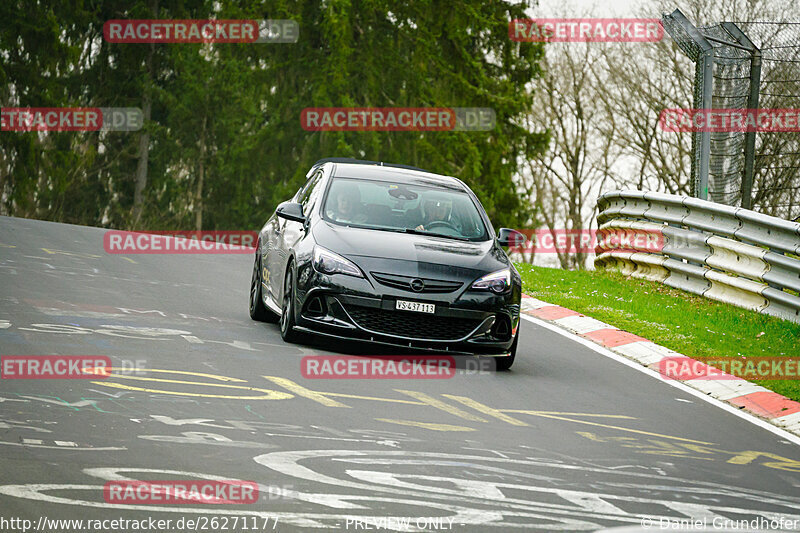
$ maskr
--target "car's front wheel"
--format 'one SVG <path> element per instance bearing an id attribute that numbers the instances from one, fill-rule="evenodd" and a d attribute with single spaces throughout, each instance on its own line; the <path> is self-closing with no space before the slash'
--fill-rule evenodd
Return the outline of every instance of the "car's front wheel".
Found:
<path id="1" fill-rule="evenodd" d="M 510 355 L 503 357 L 499 357 L 495 359 L 496 363 L 496 371 L 506 371 L 510 369 L 514 362 L 516 354 L 520 332 L 521 327 L 518 327 L 517 333 L 510 349 Z"/>
<path id="2" fill-rule="evenodd" d="M 262 294 L 261 257 L 260 253 L 256 251 L 252 276 L 251 281 L 249 311 L 251 319 L 259 321 L 270 322 L 276 322 L 278 317 L 264 305 Z"/>
<path id="3" fill-rule="evenodd" d="M 282 339 L 286 342 L 298 342 L 300 335 L 294 329 L 296 325 L 295 318 L 295 288 L 293 263 L 290 262 L 284 280 L 284 290 L 282 312 L 280 319 L 280 329 Z"/>

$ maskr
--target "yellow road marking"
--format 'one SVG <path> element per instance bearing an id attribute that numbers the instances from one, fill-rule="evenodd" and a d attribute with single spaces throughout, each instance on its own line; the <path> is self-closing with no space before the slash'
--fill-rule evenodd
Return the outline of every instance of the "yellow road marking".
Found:
<path id="1" fill-rule="evenodd" d="M 323 393 L 330 396 L 355 399 L 359 399 L 377 401 L 395 403 L 399 403 L 413 405 L 425 405 L 424 403 L 416 401 L 399 399 L 386 398 L 374 397 L 355 395 L 340 393 Z"/>
<path id="2" fill-rule="evenodd" d="M 549 415 L 572 416 L 598 417 L 609 418 L 631 419 L 635 420 L 637 418 L 631 416 L 623 415 L 599 414 L 588 413 L 568 412 L 543 411 L 531 410 L 501 409 L 500 412 L 509 413 L 528 414 L 536 416 L 537 415 Z"/>
<path id="3" fill-rule="evenodd" d="M 198 397 L 228 399 L 257 400 L 276 400 L 291 399 L 293 395 L 286 393 L 271 390 L 245 387 L 230 385 L 212 384 L 208 383 L 203 385 L 218 387 L 227 387 L 257 391 L 267 393 L 260 396 L 245 396 L 217 395 L 201 393 L 197 393 L 170 391 L 137 387 L 122 384 L 113 382 L 93 381 L 91 382 L 97 385 L 127 390 L 172 395 Z"/>
<path id="4" fill-rule="evenodd" d="M 375 420 L 383 422 L 408 426 L 419 427 L 425 429 L 436 431 L 475 431 L 475 429 L 463 426 L 459 426 L 446 424 L 429 423 L 405 420 L 377 418 Z"/>
<path id="5" fill-rule="evenodd" d="M 223 384 L 202 382 L 155 378 L 142 377 L 119 374 L 115 375 L 111 374 L 109 378 L 118 378 L 132 380 L 153 382 L 162 383 L 175 383 L 189 385 L 209 386 L 218 387 L 234 388 L 250 390 L 263 390 L 259 388 L 236 385 L 227 385 Z"/>
<path id="6" fill-rule="evenodd" d="M 10 245 L 2 243 L 0 243 L 0 247 L 7 248 L 16 248 L 16 245 Z"/>
<path id="7" fill-rule="evenodd" d="M 775 460 L 762 462 L 761 466 L 792 472 L 800 472 L 800 461 L 795 460 L 771 453 L 754 451 L 750 450 L 746 451 L 736 452 L 713 448 L 682 442 L 675 445 L 671 443 L 655 440 L 647 440 L 652 444 L 643 444 L 634 437 L 606 437 L 587 432 L 577 432 L 577 434 L 597 442 L 609 442 L 616 441 L 623 447 L 635 449 L 639 453 L 652 454 L 703 460 L 717 460 L 711 457 L 700 457 L 687 455 L 684 449 L 701 454 L 723 454 L 733 456 L 725 462 L 730 464 L 743 465 L 750 464 L 759 457 Z M 667 436 L 667 438 L 676 438 Z M 633 443 L 625 441 L 634 441 Z"/>
<path id="8" fill-rule="evenodd" d="M 517 426 L 527 426 L 530 425 L 505 414 L 499 410 L 490 407 L 486 405 L 466 397 L 446 394 L 443 394 L 443 396 L 463 404 L 489 416 L 491 416 L 508 423 Z"/>
<path id="9" fill-rule="evenodd" d="M 47 253 L 52 255 L 54 254 L 58 254 L 77 257 L 94 259 L 95 258 L 101 258 L 102 256 L 91 254 L 68 252 L 60 250 L 52 250 L 45 248 L 40 248 Z"/>
<path id="10" fill-rule="evenodd" d="M 120 256 L 122 260 L 123 259 L 126 260 L 134 264 L 139 264 L 136 261 L 128 257 L 124 256 Z"/>
<path id="11" fill-rule="evenodd" d="M 482 422 L 488 422 L 485 419 L 454 406 L 448 404 L 430 396 L 422 392 L 399 389 L 394 390 L 417 399 L 424 404 L 428 405 L 469 421 Z"/>
<path id="12" fill-rule="evenodd" d="M 755 459 L 760 456 L 766 458 L 774 459 L 778 462 L 765 462 L 761 464 L 767 467 L 779 469 L 792 472 L 800 472 L 800 462 L 774 454 L 766 452 L 749 451 L 739 452 L 739 453 L 719 450 L 723 453 L 737 454 L 726 462 L 728 463 L 742 465 L 749 464 Z"/>
<path id="13" fill-rule="evenodd" d="M 285 378 L 273 376 L 262 376 L 274 383 L 281 386 L 294 393 L 330 407 L 351 407 L 347 405 L 330 398 L 332 397 L 376 401 L 414 405 L 426 405 L 422 402 L 409 400 L 366 396 L 340 393 L 315 391 L 302 386 L 291 380 Z"/>
<path id="14" fill-rule="evenodd" d="M 601 437 L 593 433 L 589 432 L 584 432 L 578 431 L 577 434 L 586 438 L 594 441 L 603 443 L 611 441 L 617 441 L 621 442 L 626 441 L 635 441 L 638 439 L 635 437 Z"/>
<path id="15" fill-rule="evenodd" d="M 682 443 L 681 446 L 695 452 L 700 453 L 711 454 L 716 452 L 717 450 L 710 448 L 704 447 L 689 443 Z"/>
<path id="16" fill-rule="evenodd" d="M 623 447 L 639 450 L 638 453 L 656 455 L 664 455 L 674 457 L 688 458 L 700 460 L 714 460 L 713 458 L 707 457 L 700 457 L 689 455 L 690 452 L 685 448 L 688 444 L 682 443 L 675 443 L 652 439 L 648 439 L 649 444 L 622 444 Z M 688 446 L 695 446 L 690 443 Z"/>
<path id="17" fill-rule="evenodd" d="M 159 390 L 132 386 L 110 381 L 92 381 L 92 383 L 102 386 L 121 389 L 154 393 L 196 397 L 255 400 L 279 400 L 293 398 L 292 394 L 272 390 L 240 385 L 232 385 L 226 384 L 144 377 L 121 374 L 108 374 L 105 368 L 86 369 L 87 373 L 98 375 L 106 375 L 110 378 L 116 378 L 161 383 L 172 383 L 186 385 L 235 389 L 260 392 L 265 394 L 255 396 L 223 395 Z M 140 371 L 197 376 L 223 381 L 246 383 L 246 380 L 211 374 L 195 372 L 175 370 L 147 369 L 136 369 Z M 110 367 L 111 373 L 116 367 Z M 116 370 L 122 370 L 118 366 Z"/>
<path id="18" fill-rule="evenodd" d="M 328 407 L 340 407 L 349 408 L 350 406 L 329 398 L 323 394 L 306 388 L 289 379 L 272 376 L 262 376 L 266 379 L 290 391 L 299 396 L 304 397 Z"/>
<path id="19" fill-rule="evenodd" d="M 213 379 L 221 381 L 225 381 L 246 383 L 246 380 L 224 376 L 205 373 L 187 371 L 159 369 L 140 368 L 136 368 L 135 371 L 175 374 L 188 375 Z M 106 375 L 106 373 L 102 372 L 100 366 L 93 369 L 86 369 L 84 373 L 88 373 L 102 375 Z M 131 368 L 114 367 L 110 367 L 110 371 L 121 370 L 131 371 Z M 121 377 L 126 374 L 112 374 L 108 377 Z"/>
<path id="20" fill-rule="evenodd" d="M 573 419 L 552 415 L 539 414 L 536 416 L 572 422 L 581 424 L 590 425 L 639 434 L 670 439 L 698 444 L 713 445 L 713 443 L 684 438 L 661 434 L 628 428 L 610 425 L 587 421 Z"/>

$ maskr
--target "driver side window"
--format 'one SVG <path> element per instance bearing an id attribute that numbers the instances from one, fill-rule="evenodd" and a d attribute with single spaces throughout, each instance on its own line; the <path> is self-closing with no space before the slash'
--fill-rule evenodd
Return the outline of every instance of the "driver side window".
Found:
<path id="1" fill-rule="evenodd" d="M 307 215 L 312 210 L 318 196 L 320 188 L 318 186 L 323 174 L 323 173 L 320 169 L 311 177 L 306 185 L 300 193 L 297 201 L 303 206 L 303 213 Z"/>

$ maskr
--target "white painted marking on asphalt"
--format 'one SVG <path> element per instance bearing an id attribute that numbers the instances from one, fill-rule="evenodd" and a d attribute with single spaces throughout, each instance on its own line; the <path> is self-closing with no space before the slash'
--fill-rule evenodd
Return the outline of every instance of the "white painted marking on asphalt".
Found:
<path id="1" fill-rule="evenodd" d="M 503 458 L 508 459 L 509 457 L 503 453 L 499 451 L 492 449 L 483 448 L 467 447 L 462 447 L 462 449 L 471 450 L 483 451 L 487 451 L 496 455 Z M 518 455 L 518 452 L 505 452 L 508 453 L 513 453 Z"/>
<path id="2" fill-rule="evenodd" d="M 34 444 L 30 444 L 15 442 L 10 442 L 0 441 L 0 445 L 5 445 L 36 448 L 39 449 L 49 449 L 64 450 L 68 448 L 61 446 L 55 446 Z M 92 447 L 88 446 L 86 447 L 69 447 L 69 451 L 124 451 L 128 449 L 125 447 Z M 0 493 L 2 489 L 2 486 L 0 486 Z"/>
<path id="3" fill-rule="evenodd" d="M 353 438 L 329 437 L 300 435 L 286 434 L 264 433 L 267 436 L 277 437 L 298 438 L 308 439 L 331 440 L 353 442 L 364 442 L 393 447 L 398 447 L 399 445 L 398 441 L 388 440 L 359 439 Z"/>
<path id="4" fill-rule="evenodd" d="M 645 496 L 631 495 L 627 489 L 622 494 L 568 490 L 553 487 L 502 482 L 466 480 L 460 477 L 431 476 L 412 473 L 386 472 L 385 466 L 427 466 L 431 470 L 437 467 L 455 467 L 460 475 L 465 464 L 505 463 L 509 474 L 517 475 L 522 464 L 538 468 L 573 469 L 585 472 L 600 472 L 651 480 L 653 474 L 631 472 L 617 473 L 607 469 L 536 461 L 426 452 L 338 450 L 306 450 L 268 453 L 254 458 L 257 463 L 279 473 L 296 478 L 346 489 L 367 490 L 370 494 L 391 493 L 393 497 L 406 496 L 422 496 L 429 502 L 433 499 L 451 499 L 455 501 L 486 501 L 484 495 L 499 490 L 503 496 L 490 499 L 493 509 L 500 509 L 504 517 L 515 516 L 518 511 L 523 511 L 527 517 L 530 512 L 547 513 L 547 519 L 562 520 L 558 515 L 566 514 L 572 519 L 579 517 L 609 519 L 620 522 L 639 523 L 640 518 L 629 510 L 616 507 L 612 502 L 620 502 L 629 509 L 631 504 L 664 505 L 664 498 L 651 498 L 652 486 L 626 482 L 612 483 L 614 487 L 644 491 Z M 690 484 L 684 491 L 688 494 L 694 494 L 700 486 L 709 491 L 709 504 L 696 503 L 696 511 L 708 514 L 718 511 L 725 513 L 750 514 L 762 514 L 766 511 L 738 508 L 722 502 L 717 494 L 738 498 L 748 503 L 782 504 L 789 510 L 797 509 L 797 499 L 758 491 L 744 492 L 738 487 L 672 477 L 657 478 L 658 488 L 666 480 Z M 324 460 L 326 464 L 340 462 L 370 466 L 381 466 L 380 470 L 342 470 L 348 477 L 335 477 L 301 464 L 305 460 Z M 574 504 L 547 503 L 537 498 L 510 496 L 501 491 L 505 488 L 535 493 L 554 494 Z M 789 512 L 784 515 L 786 519 L 800 519 L 800 515 Z M 504 526 L 501 520 L 486 525 Z M 612 507 L 617 510 L 609 514 Z"/>
<path id="5" fill-rule="evenodd" d="M 0 420 L 0 429 L 25 429 L 42 433 L 52 433 L 52 431 L 44 428 L 40 428 L 35 426 L 31 426 L 25 425 L 21 422 L 10 420 L 4 419 L 6 420 Z"/>
<path id="6" fill-rule="evenodd" d="M 265 449 L 276 448 L 277 445 L 262 442 L 248 441 L 234 441 L 222 435 L 212 433 L 192 432 L 184 432 L 183 437 L 171 435 L 139 435 L 138 438 L 151 441 L 162 442 L 167 442 L 179 444 L 197 444 L 246 448 Z"/>
<path id="7" fill-rule="evenodd" d="M 689 400 L 679 398 L 675 398 L 676 402 L 677 401 L 688 403 L 695 403 Z"/>
<path id="8" fill-rule="evenodd" d="M 43 444 L 43 440 L 39 439 L 33 439 L 23 438 L 22 441 L 23 444 Z"/>
<path id="9" fill-rule="evenodd" d="M 234 340 L 231 344 L 232 347 L 248 350 L 255 351 L 248 342 L 242 341 Z"/>
<path id="10" fill-rule="evenodd" d="M 676 380 L 664 380 L 660 373 L 633 361 L 593 342 L 573 334 L 557 326 L 531 316 L 521 314 L 521 318 L 557 333 L 600 354 L 641 372 L 667 385 L 672 386 L 753 424 L 758 426 L 770 432 L 795 444 L 800 445 L 800 437 L 775 426 L 750 414 L 705 394 Z"/>
<path id="11" fill-rule="evenodd" d="M 204 342 L 209 342 L 223 344 L 228 345 L 235 348 L 240 349 L 251 351 L 259 351 L 251 347 L 250 343 L 242 341 L 236 340 L 232 342 L 219 341 L 215 340 L 207 340 Z"/>
<path id="12" fill-rule="evenodd" d="M 11 325 L 10 321 L 6 320 L 0 320 L 0 329 L 6 329 L 11 327 Z"/>
<path id="13" fill-rule="evenodd" d="M 125 395 L 131 394 L 130 392 L 126 391 L 116 393 L 112 394 L 108 393 L 107 392 L 94 389 L 88 389 L 88 391 L 93 392 L 100 394 L 102 394 L 116 399 L 120 398 Z"/>
<path id="14" fill-rule="evenodd" d="M 70 441 L 59 441 L 58 440 L 54 441 L 54 443 L 59 446 L 68 447 L 77 447 L 78 445 L 77 443 Z"/>

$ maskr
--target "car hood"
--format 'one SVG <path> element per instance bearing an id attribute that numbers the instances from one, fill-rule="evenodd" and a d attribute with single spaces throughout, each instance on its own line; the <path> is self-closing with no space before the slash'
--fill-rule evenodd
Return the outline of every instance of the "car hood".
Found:
<path id="1" fill-rule="evenodd" d="M 366 271 L 392 273 L 415 276 L 454 279 L 472 278 L 507 267 L 510 263 L 507 256 L 494 240 L 479 242 L 469 242 L 450 239 L 359 228 L 344 227 L 321 221 L 312 229 L 315 242 L 353 261 Z"/>

